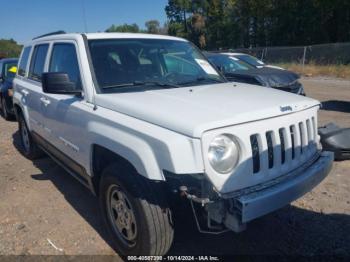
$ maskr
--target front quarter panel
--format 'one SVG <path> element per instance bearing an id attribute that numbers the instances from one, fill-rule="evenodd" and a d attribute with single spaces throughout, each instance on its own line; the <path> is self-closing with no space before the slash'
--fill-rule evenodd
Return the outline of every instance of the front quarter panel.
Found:
<path id="1" fill-rule="evenodd" d="M 201 144 L 199 139 L 194 139 L 146 122 L 119 113 L 99 106 L 91 120 L 89 121 L 88 128 L 92 145 L 96 144 L 104 147 L 128 160 L 136 169 L 138 173 L 152 180 L 164 180 L 163 169 L 177 174 L 202 173 L 204 169 L 201 154 Z"/>

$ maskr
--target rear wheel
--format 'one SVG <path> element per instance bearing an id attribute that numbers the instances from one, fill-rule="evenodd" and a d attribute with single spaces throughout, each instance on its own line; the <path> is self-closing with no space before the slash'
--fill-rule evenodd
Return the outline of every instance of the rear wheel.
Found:
<path id="1" fill-rule="evenodd" d="M 27 158 L 31 159 L 35 159 L 40 157 L 44 154 L 43 153 L 34 141 L 28 128 L 23 116 L 19 113 L 18 121 L 20 137 L 22 148 L 22 152 Z"/>
<path id="2" fill-rule="evenodd" d="M 169 249 L 173 240 L 173 233 L 172 214 L 163 193 L 162 185 L 159 183 L 154 183 L 142 177 L 130 168 L 128 168 L 115 164 L 113 164 L 104 170 L 100 186 L 100 203 L 104 219 L 109 231 L 113 238 L 114 249 L 121 255 L 164 255 Z"/>

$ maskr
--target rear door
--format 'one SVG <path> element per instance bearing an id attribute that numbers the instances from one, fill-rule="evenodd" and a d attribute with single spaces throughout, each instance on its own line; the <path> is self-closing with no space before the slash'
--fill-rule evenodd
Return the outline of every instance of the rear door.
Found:
<path id="1" fill-rule="evenodd" d="M 48 42 L 44 44 L 39 44 L 34 46 L 31 58 L 26 84 L 26 88 L 27 92 L 23 95 L 29 94 L 27 95 L 28 103 L 29 115 L 32 127 L 35 127 L 34 131 L 38 134 L 43 137 L 47 136 L 49 130 L 45 129 L 41 113 L 42 107 L 41 99 L 42 95 L 42 91 L 41 76 L 44 71 L 49 46 Z"/>
<path id="2" fill-rule="evenodd" d="M 27 114 L 27 118 L 30 129 L 34 132 L 43 136 L 45 132 L 43 128 L 41 114 L 41 106 L 40 99 L 42 91 L 41 84 L 41 73 L 43 72 L 46 60 L 47 52 L 49 47 L 49 43 L 44 43 L 33 46 L 28 46 L 24 48 L 21 57 L 18 68 L 18 71 L 16 79 L 16 89 L 21 95 L 21 103 L 24 108 L 24 113 Z"/>

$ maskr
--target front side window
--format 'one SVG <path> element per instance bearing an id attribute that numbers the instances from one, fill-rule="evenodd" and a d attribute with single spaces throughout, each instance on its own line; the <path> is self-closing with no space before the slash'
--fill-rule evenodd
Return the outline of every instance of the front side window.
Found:
<path id="1" fill-rule="evenodd" d="M 27 75 L 26 74 L 26 70 L 28 62 L 29 55 L 31 50 L 31 49 L 30 45 L 29 47 L 25 47 L 22 53 L 21 59 L 19 65 L 18 71 L 18 75 L 23 76 Z"/>
<path id="2" fill-rule="evenodd" d="M 168 87 L 177 87 L 210 83 L 223 82 L 225 81 L 213 67 L 209 63 L 199 50 L 188 42 L 174 40 L 152 39 L 105 39 L 103 40 L 89 40 L 89 46 L 93 67 L 98 84 L 102 92 L 108 90 L 112 92 L 121 87 L 131 87 L 136 88 L 140 86 L 152 86 L 152 83 L 159 87 L 160 83 Z"/>
<path id="3" fill-rule="evenodd" d="M 81 90 L 81 80 L 76 50 L 74 44 L 64 43 L 58 43 L 54 45 L 52 51 L 49 69 L 49 72 L 56 72 L 65 73 L 68 75 L 70 82 L 75 83 L 75 90 Z"/>
<path id="4" fill-rule="evenodd" d="M 31 61 L 31 64 L 29 72 L 29 78 L 36 81 L 41 81 L 43 71 L 44 71 L 45 62 L 48 49 L 49 45 L 47 44 L 42 44 L 44 45 L 39 45 L 35 46 Z"/>

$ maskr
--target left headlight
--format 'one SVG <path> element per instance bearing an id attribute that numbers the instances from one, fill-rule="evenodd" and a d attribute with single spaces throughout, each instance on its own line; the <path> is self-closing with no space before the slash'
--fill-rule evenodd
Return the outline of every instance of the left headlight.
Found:
<path id="1" fill-rule="evenodd" d="M 237 141 L 233 137 L 228 135 L 223 134 L 218 136 L 213 139 L 209 146 L 208 154 L 208 158 L 211 165 L 215 171 L 222 174 L 226 174 L 231 172 L 237 165 L 239 161 L 240 150 Z"/>

